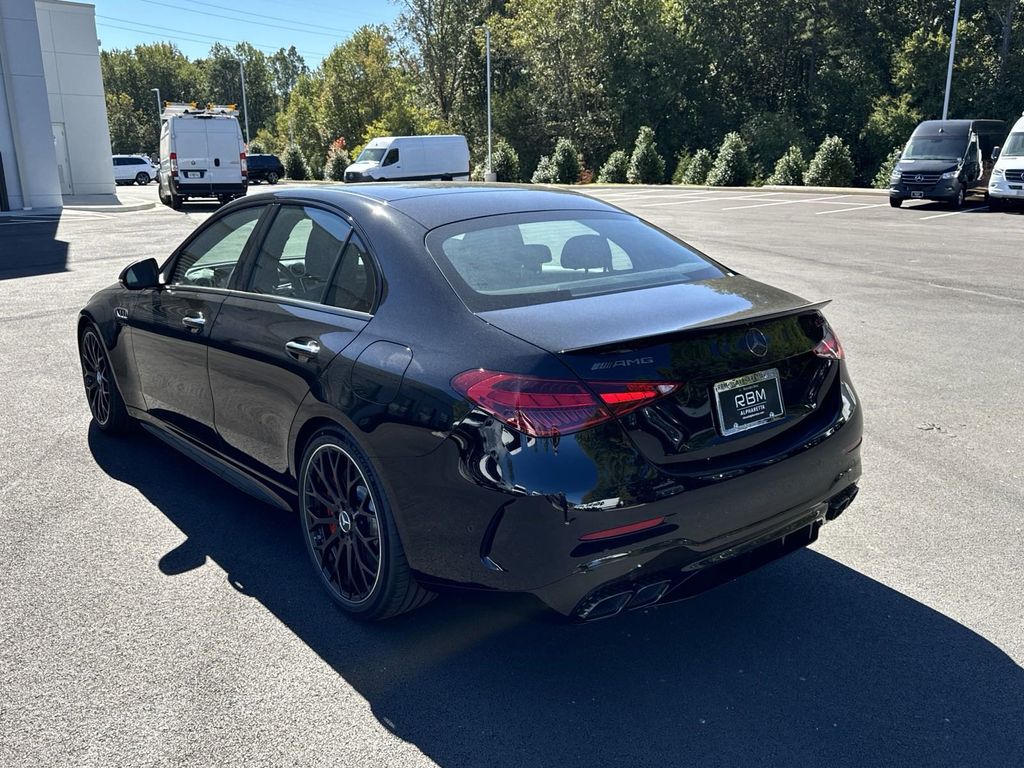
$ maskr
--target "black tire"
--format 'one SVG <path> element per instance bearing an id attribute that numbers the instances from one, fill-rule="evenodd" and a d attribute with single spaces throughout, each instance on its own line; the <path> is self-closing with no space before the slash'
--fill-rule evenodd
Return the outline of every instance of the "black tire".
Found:
<path id="1" fill-rule="evenodd" d="M 892 208 L 899 208 L 902 206 L 903 200 L 900 198 L 889 197 L 889 203 Z"/>
<path id="2" fill-rule="evenodd" d="M 170 193 L 169 197 L 170 199 L 170 207 L 174 210 L 180 210 L 184 201 L 184 197 Z"/>
<path id="3" fill-rule="evenodd" d="M 999 198 L 988 196 L 987 199 L 987 204 L 991 212 L 1002 212 L 1005 208 L 1005 204 L 1003 200 Z"/>
<path id="4" fill-rule="evenodd" d="M 958 190 L 952 201 L 953 208 L 958 210 L 963 208 L 965 201 L 966 195 L 965 190 L 962 185 Z"/>
<path id="5" fill-rule="evenodd" d="M 135 178 L 135 183 L 140 186 L 144 186 L 150 184 L 151 178 L 147 173 L 143 172 L 139 172 Z"/>
<path id="6" fill-rule="evenodd" d="M 133 420 L 129 415 L 118 387 L 111 363 L 102 336 L 94 324 L 84 325 L 79 337 L 79 356 L 87 400 L 93 420 L 101 431 L 113 435 L 121 435 L 129 432 L 133 424 Z"/>
<path id="7" fill-rule="evenodd" d="M 368 621 L 383 620 L 424 605 L 435 596 L 418 584 L 411 573 L 395 524 L 391 506 L 370 463 L 356 444 L 339 430 L 327 429 L 316 434 L 306 446 L 299 475 L 299 523 L 309 555 L 322 584 L 342 611 L 355 618 Z M 376 569 L 369 567 L 376 558 Z"/>
<path id="8" fill-rule="evenodd" d="M 266 179 L 267 183 L 271 185 L 275 185 L 278 181 L 279 177 L 277 173 L 272 171 L 267 174 Z"/>

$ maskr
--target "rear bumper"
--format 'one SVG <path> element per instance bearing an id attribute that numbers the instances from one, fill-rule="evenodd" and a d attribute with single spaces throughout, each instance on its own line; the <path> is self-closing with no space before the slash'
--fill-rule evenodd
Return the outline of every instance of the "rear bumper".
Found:
<path id="1" fill-rule="evenodd" d="M 205 197 L 213 198 L 226 195 L 237 196 L 244 196 L 247 191 L 247 183 L 220 183 L 186 182 L 171 179 L 170 184 L 171 192 L 175 195 L 188 198 Z"/>
<path id="2" fill-rule="evenodd" d="M 608 589 L 638 589 L 652 580 L 669 582 L 674 595 L 681 595 L 703 580 L 691 580 L 695 574 L 746 553 L 776 544 L 784 552 L 812 541 L 833 507 L 840 504 L 861 476 L 862 417 L 857 397 L 844 372 L 838 382 L 841 402 L 813 434 L 800 434 L 795 443 L 774 457 L 738 471 L 702 477 L 673 475 L 643 459 L 617 424 L 551 440 L 527 438 L 490 421 L 461 425 L 437 450 L 412 465 L 406 460 L 380 460 L 384 481 L 395 504 L 398 525 L 410 563 L 419 576 L 429 583 L 534 593 L 563 615 L 579 615 L 591 597 Z M 582 540 L 588 534 L 660 518 L 664 519 L 642 531 L 597 541 Z M 621 497 L 592 501 L 591 489 L 608 486 L 609 473 L 616 478 Z"/>

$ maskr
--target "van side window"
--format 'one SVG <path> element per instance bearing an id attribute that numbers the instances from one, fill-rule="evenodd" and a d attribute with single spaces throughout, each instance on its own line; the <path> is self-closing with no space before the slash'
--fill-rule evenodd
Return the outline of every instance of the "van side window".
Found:
<path id="1" fill-rule="evenodd" d="M 399 161 L 399 148 L 391 148 L 387 153 L 382 163 L 382 166 L 386 166 L 394 164 Z"/>
<path id="2" fill-rule="evenodd" d="M 336 272 L 324 303 L 340 308 L 369 313 L 372 309 L 376 290 L 376 277 L 368 253 L 357 235 L 353 234 L 344 252 L 341 263 Z"/>

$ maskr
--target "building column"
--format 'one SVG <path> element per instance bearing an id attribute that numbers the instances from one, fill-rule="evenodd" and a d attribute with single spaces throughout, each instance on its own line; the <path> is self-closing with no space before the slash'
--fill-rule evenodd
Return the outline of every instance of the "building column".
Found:
<path id="1" fill-rule="evenodd" d="M 5 111 L 13 146 L 13 157 L 3 151 L 4 166 L 12 209 L 61 208 L 62 200 L 48 101 L 34 0 L 0 0 L 0 65 L 6 109 L 0 104 L 0 119 Z M 4 135 L 0 131 L 0 143 Z"/>

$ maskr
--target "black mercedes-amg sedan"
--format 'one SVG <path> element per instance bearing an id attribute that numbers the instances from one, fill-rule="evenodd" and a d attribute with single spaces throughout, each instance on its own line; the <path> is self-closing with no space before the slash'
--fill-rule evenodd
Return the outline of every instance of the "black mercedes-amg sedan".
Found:
<path id="1" fill-rule="evenodd" d="M 352 616 L 380 620 L 424 604 L 438 589 L 455 587 L 532 593 L 566 616 L 588 621 L 693 595 L 815 541 L 822 525 L 842 513 L 857 493 L 863 418 L 839 342 L 816 304 L 742 276 L 633 215 L 584 195 L 512 186 L 440 183 L 330 186 L 253 195 L 222 207 L 160 265 L 152 258 L 134 263 L 82 310 L 77 331 L 87 400 L 98 429 L 117 434 L 137 423 L 239 488 L 282 509 L 294 510 L 314 567 L 333 600 Z"/>

